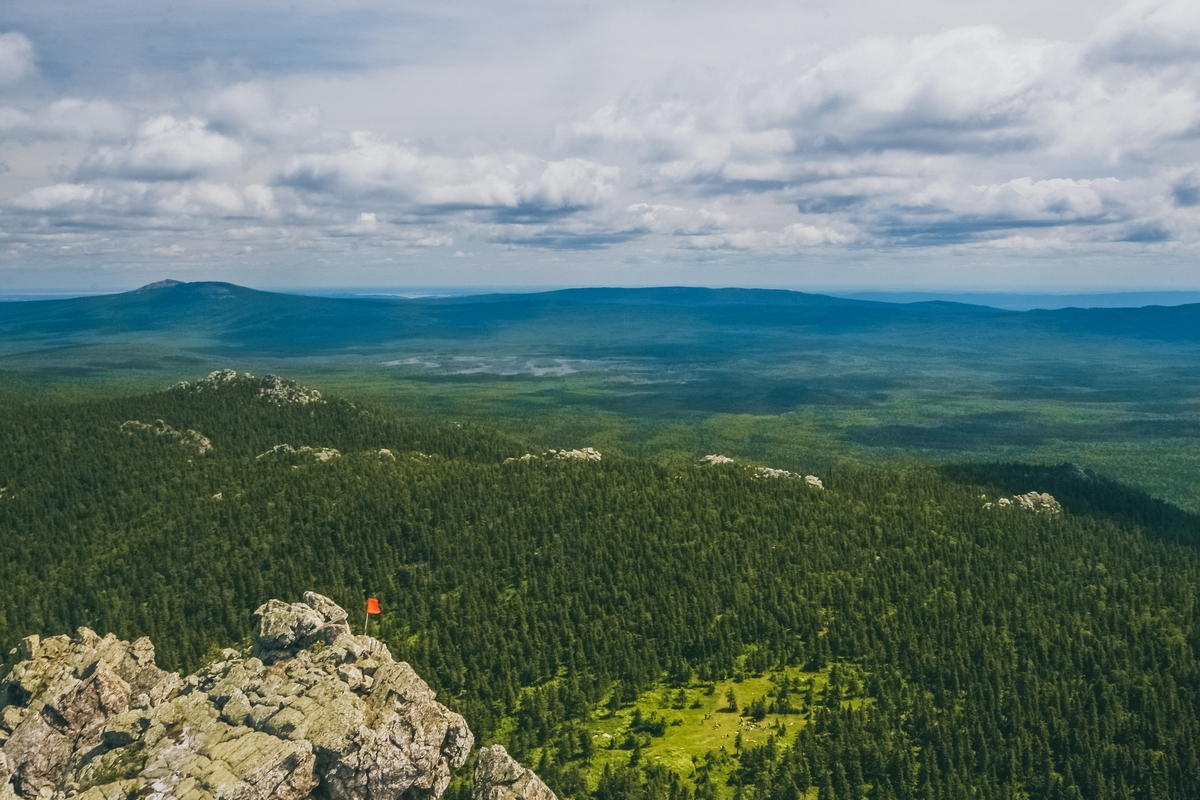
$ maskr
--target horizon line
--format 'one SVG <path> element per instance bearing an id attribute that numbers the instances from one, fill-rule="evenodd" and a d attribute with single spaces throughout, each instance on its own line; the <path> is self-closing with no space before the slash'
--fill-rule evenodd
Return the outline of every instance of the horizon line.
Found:
<path id="1" fill-rule="evenodd" d="M 861 287 L 727 286 L 668 285 L 644 286 L 464 285 L 437 285 L 257 288 L 225 281 L 182 281 L 165 279 L 122 291 L 20 290 L 0 293 L 0 303 L 18 303 L 109 296 L 188 283 L 220 283 L 252 290 L 293 296 L 322 297 L 333 299 L 392 299 L 425 300 L 501 295 L 539 294 L 557 291 L 615 289 L 643 290 L 664 289 L 695 289 L 792 292 L 846 299 L 901 304 L 929 302 L 952 302 L 1010 311 L 1052 310 L 1067 308 L 1132 308 L 1154 306 L 1165 307 L 1200 304 L 1200 289 L 1032 288 L 1007 289 L 899 287 L 865 289 Z"/>

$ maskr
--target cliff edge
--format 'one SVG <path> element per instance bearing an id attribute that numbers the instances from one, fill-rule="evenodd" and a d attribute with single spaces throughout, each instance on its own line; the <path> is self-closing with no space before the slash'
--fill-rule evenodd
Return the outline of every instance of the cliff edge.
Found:
<path id="1" fill-rule="evenodd" d="M 222 659 L 186 677 L 157 668 L 149 638 L 126 642 L 82 628 L 73 636 L 27 637 L 14 653 L 18 661 L 0 683 L 0 800 L 134 800 L 304 800 L 382 800 L 439 798 L 469 755 L 475 740 L 464 719 L 436 701 L 435 694 L 407 663 L 395 661 L 381 641 L 351 634 L 345 611 L 325 596 L 307 591 L 301 604 L 271 600 L 256 611 L 257 632 L 250 657 L 225 649 Z M 474 796 L 482 800 L 554 800 L 553 792 L 497 745 L 482 751 L 475 774 Z"/>

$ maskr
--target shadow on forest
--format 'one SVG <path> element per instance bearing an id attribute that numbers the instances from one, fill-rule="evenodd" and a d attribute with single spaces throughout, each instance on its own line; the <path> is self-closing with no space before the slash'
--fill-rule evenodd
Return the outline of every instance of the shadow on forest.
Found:
<path id="1" fill-rule="evenodd" d="M 1166 537 L 1193 544 L 1200 543 L 1200 516 L 1152 496 L 1143 490 L 1131 487 L 1070 463 L 1051 466 L 1016 463 L 988 463 L 984 464 L 956 464 L 940 467 L 939 471 L 952 482 L 988 487 L 1000 494 L 1023 494 L 1031 491 L 1048 492 L 1056 498 L 1067 512 L 1105 518 L 1144 528 Z"/>
<path id="2" fill-rule="evenodd" d="M 1149 439 L 1182 439 L 1200 437 L 1200 423 L 1193 419 L 1181 418 L 1158 420 L 1118 420 L 1086 424 L 1046 423 L 1031 415 L 1007 411 L 966 415 L 934 424 L 922 425 L 893 424 L 852 426 L 844 434 L 849 441 L 867 446 L 953 450 L 993 446 L 1038 446 L 1054 439 L 1077 442 L 1106 441 L 1131 441 Z"/>

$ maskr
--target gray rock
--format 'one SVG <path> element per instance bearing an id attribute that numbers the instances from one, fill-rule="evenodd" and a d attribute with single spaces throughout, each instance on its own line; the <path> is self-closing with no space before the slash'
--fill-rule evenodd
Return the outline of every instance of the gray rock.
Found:
<path id="1" fill-rule="evenodd" d="M 305 591 L 304 596 L 304 603 L 319 613 L 326 622 L 338 624 L 346 623 L 348 618 L 347 612 L 327 597 L 311 591 Z"/>
<path id="2" fill-rule="evenodd" d="M 26 638 L 16 653 L 26 658 L 16 664 L 0 685 L 0 697 L 19 700 L 1 712 L 5 725 L 12 725 L 11 733 L 2 749 L 12 791 L 18 797 L 32 797 L 58 786 L 68 774 L 75 755 L 102 746 L 102 736 L 110 719 L 128 711 L 131 694 L 151 692 L 169 676 L 153 664 L 153 649 L 147 639 L 130 644 L 111 635 L 102 638 L 87 628 L 81 628 L 74 637 L 60 636 L 42 640 L 37 636 Z"/>
<path id="3" fill-rule="evenodd" d="M 14 653 L 19 660 L 0 684 L 0 697 L 10 705 L 0 709 L 0 800 L 115 800 L 138 796 L 177 800 L 303 800 L 316 794 L 329 800 L 389 800 L 439 797 L 473 748 L 473 736 L 462 717 L 436 701 L 436 695 L 407 663 L 396 662 L 381 641 L 351 634 L 345 611 L 325 597 L 308 592 L 303 603 L 268 602 L 256 611 L 258 630 L 251 657 L 225 649 L 220 660 L 185 678 L 158 669 L 149 639 L 125 642 L 81 628 L 74 637 L 27 638 Z M 540 780 L 496 747 L 481 756 L 476 797 L 491 800 L 554 797 Z"/>
<path id="4" fill-rule="evenodd" d="M 474 776 L 473 791 L 473 800 L 557 800 L 555 795 L 538 776 L 511 757 L 502 745 L 493 745 L 480 751 Z"/>
<path id="5" fill-rule="evenodd" d="M 290 658 L 299 650 L 309 648 L 318 642 L 329 645 L 333 644 L 343 636 L 353 638 L 347 620 L 347 613 L 328 598 L 311 591 L 305 593 L 305 603 L 288 604 L 278 600 L 272 600 L 257 609 L 254 614 L 258 627 L 253 654 L 268 664 L 283 658 Z"/>

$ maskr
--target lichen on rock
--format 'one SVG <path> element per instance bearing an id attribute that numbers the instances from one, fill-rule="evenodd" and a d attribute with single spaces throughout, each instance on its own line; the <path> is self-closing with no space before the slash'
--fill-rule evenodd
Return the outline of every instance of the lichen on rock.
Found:
<path id="1" fill-rule="evenodd" d="M 450 782 L 451 773 L 466 761 L 475 739 L 462 717 L 436 701 L 436 695 L 407 663 L 395 661 L 383 642 L 351 633 L 346 612 L 327 597 L 307 591 L 301 604 L 270 600 L 254 612 L 257 628 L 250 655 L 227 648 L 218 660 L 186 678 L 157 668 L 149 639 L 126 642 L 82 628 L 74 636 L 28 637 L 13 654 L 18 661 L 0 684 L 0 800 L 152 798 L 156 800 L 303 800 L 315 795 L 333 800 L 387 800 L 440 797 Z M 483 771 L 484 788 L 476 787 L 477 798 L 554 798 L 542 782 L 510 758 L 486 751 L 479 763 L 500 765 Z"/>
<path id="2" fill-rule="evenodd" d="M 473 782 L 473 800 L 557 800 L 556 796 L 538 776 L 511 757 L 502 745 L 495 745 L 480 750 Z"/>

